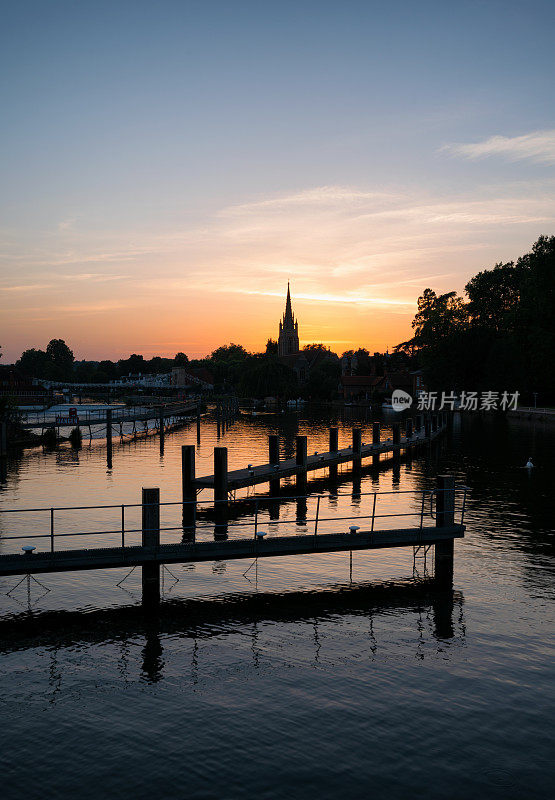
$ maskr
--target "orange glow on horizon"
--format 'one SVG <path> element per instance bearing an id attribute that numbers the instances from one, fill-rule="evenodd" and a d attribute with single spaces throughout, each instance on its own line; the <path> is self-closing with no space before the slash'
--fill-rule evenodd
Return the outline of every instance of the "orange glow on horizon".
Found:
<path id="1" fill-rule="evenodd" d="M 268 338 L 277 339 L 279 322 L 285 306 L 285 291 L 282 297 L 269 295 L 233 294 L 198 295 L 185 301 L 180 297 L 165 297 L 148 304 L 134 304 L 117 308 L 98 308 L 85 315 L 77 309 L 51 319 L 46 313 L 34 321 L 31 333 L 28 319 L 13 320 L 11 324 L 11 348 L 5 348 L 4 364 L 16 359 L 23 350 L 32 347 L 44 349 L 50 338 L 63 338 L 74 352 L 76 359 L 96 360 L 125 358 L 134 352 L 150 357 L 156 356 L 173 357 L 176 352 L 183 351 L 191 358 L 202 358 L 221 345 L 232 343 L 242 344 L 249 352 L 263 352 Z M 365 346 L 370 352 L 382 351 L 409 337 L 414 309 L 408 308 L 400 312 L 395 303 L 374 306 L 296 299 L 293 286 L 292 296 L 293 310 L 298 320 L 301 346 L 315 342 L 322 343 L 339 354 L 347 350 Z"/>

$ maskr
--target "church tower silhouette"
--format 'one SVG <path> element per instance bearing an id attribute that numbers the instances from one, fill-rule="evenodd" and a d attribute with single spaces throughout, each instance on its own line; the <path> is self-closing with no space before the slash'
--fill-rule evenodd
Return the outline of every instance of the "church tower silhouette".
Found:
<path id="1" fill-rule="evenodd" d="M 299 355 L 299 344 L 298 323 L 295 319 L 292 310 L 289 281 L 288 283 L 287 294 L 285 311 L 279 324 L 278 351 L 279 356 Z"/>

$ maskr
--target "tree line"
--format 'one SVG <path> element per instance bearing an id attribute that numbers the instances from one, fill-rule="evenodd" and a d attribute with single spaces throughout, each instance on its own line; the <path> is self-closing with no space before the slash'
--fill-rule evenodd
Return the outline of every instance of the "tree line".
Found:
<path id="1" fill-rule="evenodd" d="M 76 361 L 73 352 L 63 339 L 52 339 L 44 350 L 33 348 L 24 351 L 15 364 L 16 369 L 27 375 L 37 379 L 83 383 L 105 383 L 132 374 L 154 374 L 168 372 L 175 366 L 185 366 L 190 362 L 184 353 L 177 353 L 174 358 L 154 357 L 146 360 L 143 355 L 133 354 L 126 359 L 115 361 L 106 360 L 96 361 Z"/>
<path id="2" fill-rule="evenodd" d="M 396 351 L 407 353 L 413 365 L 423 369 L 426 383 L 432 390 L 474 390 L 517 391 L 529 402 L 534 392 L 541 396 L 541 404 L 555 401 L 555 376 L 552 367 L 555 354 L 555 236 L 541 236 L 529 252 L 514 261 L 496 264 L 493 268 L 480 271 L 465 285 L 465 298 L 454 291 L 439 295 L 428 287 L 418 299 L 418 309 L 412 324 L 414 336 L 396 346 Z"/>
<path id="3" fill-rule="evenodd" d="M 430 389 L 450 391 L 517 391 L 529 400 L 533 392 L 538 392 L 542 404 L 555 401 L 555 376 L 551 366 L 555 352 L 555 237 L 541 236 L 529 252 L 514 262 L 500 263 L 475 275 L 465 286 L 465 297 L 453 291 L 439 295 L 428 287 L 419 298 L 412 338 L 398 345 L 392 355 L 371 354 L 364 348 L 342 354 L 355 358 L 355 374 L 364 375 L 422 368 L 426 384 Z M 241 396 L 262 397 L 329 399 L 336 397 L 341 375 L 340 357 L 320 343 L 306 345 L 302 351 L 311 365 L 305 382 L 300 383 L 294 370 L 279 359 L 277 341 L 269 338 L 264 353 L 250 353 L 242 345 L 233 343 L 219 347 L 203 359 L 190 359 L 181 351 L 172 358 L 154 357 L 148 360 L 138 353 L 117 361 L 75 361 L 73 352 L 62 339 L 52 339 L 44 351 L 33 348 L 23 352 L 15 367 L 33 378 L 85 383 L 105 383 L 128 375 L 165 373 L 180 366 L 201 377 L 211 377 L 217 391 L 237 393 Z"/>
<path id="4" fill-rule="evenodd" d="M 131 375 L 144 375 L 166 373 L 177 367 L 184 367 L 192 374 L 212 381 L 217 392 L 234 392 L 241 396 L 256 397 L 274 396 L 286 399 L 302 396 L 330 399 L 337 391 L 341 373 L 338 356 L 322 344 L 306 345 L 302 352 L 310 358 L 318 354 L 318 363 L 310 372 L 306 383 L 300 386 L 295 371 L 289 366 L 281 362 L 277 354 L 277 342 L 269 339 L 264 353 L 250 353 L 242 345 L 233 343 L 219 347 L 203 359 L 189 359 L 185 353 L 179 352 L 172 358 L 154 357 L 146 360 L 143 355 L 133 354 L 126 359 L 93 361 L 76 361 L 73 352 L 63 339 L 52 339 L 44 350 L 33 348 L 24 351 L 15 364 L 16 369 L 32 378 L 80 383 L 105 383 Z"/>

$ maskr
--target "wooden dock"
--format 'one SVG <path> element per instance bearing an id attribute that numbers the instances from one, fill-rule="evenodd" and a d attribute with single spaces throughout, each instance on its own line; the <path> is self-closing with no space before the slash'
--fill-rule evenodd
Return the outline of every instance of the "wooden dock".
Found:
<path id="1" fill-rule="evenodd" d="M 401 438 L 397 445 L 390 441 L 384 441 L 378 445 L 370 444 L 361 445 L 360 453 L 353 453 L 352 447 L 344 448 L 334 452 L 329 451 L 315 455 L 307 455 L 306 466 L 297 464 L 296 459 L 288 459 L 275 464 L 263 464 L 227 472 L 227 482 L 229 491 L 296 475 L 301 472 L 308 472 L 347 463 L 377 455 L 417 446 L 433 440 L 442 433 L 443 429 L 439 429 L 427 438 L 424 433 L 416 434 L 409 439 Z M 208 488 L 213 490 L 215 486 L 215 475 L 202 476 L 195 480 L 196 487 L 200 489 Z"/>
<path id="2" fill-rule="evenodd" d="M 261 537 L 204 542 L 187 542 L 149 546 L 140 546 L 84 549 L 38 553 L 31 555 L 10 554 L 0 556 L 0 576 L 6 576 L 127 567 L 179 563 L 194 563 L 218 560 L 250 559 L 268 557 L 301 555 L 434 544 L 464 537 L 464 525 L 451 525 L 443 528 L 414 528 L 387 530 L 344 532 L 328 534 Z"/>
<path id="3" fill-rule="evenodd" d="M 46 411 L 41 413 L 31 412 L 22 415 L 18 423 L 21 428 L 28 430 L 49 427 L 63 428 L 96 425 L 114 425 L 126 423 L 146 422 L 153 419 L 179 417 L 195 413 L 198 407 L 199 401 L 195 399 L 187 402 L 160 404 L 152 406 L 122 407 L 117 406 L 112 409 L 105 409 L 91 412 L 89 411 L 63 417 L 50 414 Z"/>
<path id="4" fill-rule="evenodd" d="M 31 531 L 28 536 L 4 536 L 4 540 L 14 539 L 25 540 L 21 553 L 0 554 L 0 576 L 27 576 L 28 582 L 32 575 L 73 571 L 123 568 L 140 566 L 142 570 L 143 605 L 157 605 L 160 600 L 160 565 L 167 564 L 318 554 L 399 547 L 429 548 L 434 544 L 435 562 L 435 577 L 440 585 L 452 585 L 453 570 L 454 540 L 463 537 L 465 528 L 463 523 L 466 494 L 465 487 L 459 524 L 455 523 L 455 506 L 456 488 L 453 476 L 438 476 L 436 490 L 421 492 L 420 526 L 378 530 L 374 523 L 384 515 L 376 515 L 376 495 L 370 517 L 355 516 L 349 521 L 337 520 L 337 531 L 332 533 L 318 533 L 318 511 L 315 519 L 313 532 L 294 535 L 281 535 L 274 521 L 274 536 L 261 531 L 255 517 L 252 536 L 242 529 L 239 536 L 228 538 L 227 527 L 223 537 L 214 532 L 214 541 L 195 541 L 195 531 L 184 524 L 181 528 L 183 538 L 177 543 L 161 544 L 160 489 L 142 489 L 142 511 L 141 544 L 128 546 L 125 542 L 124 509 L 122 505 L 121 547 L 98 546 L 84 549 L 58 550 L 55 543 L 59 536 L 91 536 L 87 533 L 56 534 L 54 530 L 54 509 L 41 509 L 50 512 L 50 534 L 41 534 Z M 28 541 L 45 542 L 49 542 L 49 549 L 37 551 Z M 395 514 L 386 513 L 386 517 L 399 516 L 405 518 L 418 513 L 401 511 Z M 436 524 L 428 527 L 424 522 L 428 498 L 430 508 L 426 513 Z M 5 513 L 35 512 L 40 509 L 13 509 Z M 361 530 L 352 520 L 367 521 L 367 529 Z M 435 515 L 431 509 L 435 498 Z M 82 511 L 90 511 L 90 507 L 81 507 Z M 101 539 L 103 533 L 97 532 L 95 536 Z M 164 527 L 164 531 L 178 529 Z M 183 513 L 185 522 L 185 503 Z"/>
<path id="5" fill-rule="evenodd" d="M 352 446 L 338 449 L 338 428 L 329 428 L 329 451 L 307 455 L 307 436 L 296 436 L 296 458 L 280 460 L 278 436 L 269 436 L 269 463 L 253 465 L 241 469 L 228 471 L 227 467 L 228 459 L 227 448 L 217 447 L 214 451 L 214 474 L 196 478 L 194 446 L 183 446 L 183 500 L 189 502 L 193 501 L 198 491 L 205 489 L 214 489 L 215 500 L 222 501 L 238 489 L 269 482 L 273 494 L 277 493 L 280 479 L 296 475 L 298 485 L 302 488 L 308 472 L 329 468 L 331 474 L 341 464 L 352 463 L 355 470 L 361 467 L 363 459 L 372 457 L 376 466 L 382 454 L 391 453 L 394 459 L 398 459 L 402 450 L 412 450 L 431 442 L 443 433 L 447 425 L 447 415 L 442 413 L 437 415 L 416 417 L 416 427 L 410 418 L 405 421 L 405 430 L 402 436 L 400 423 L 393 423 L 392 439 L 380 440 L 380 423 L 374 422 L 372 426 L 372 443 L 361 443 L 361 429 L 354 428 L 352 432 Z"/>

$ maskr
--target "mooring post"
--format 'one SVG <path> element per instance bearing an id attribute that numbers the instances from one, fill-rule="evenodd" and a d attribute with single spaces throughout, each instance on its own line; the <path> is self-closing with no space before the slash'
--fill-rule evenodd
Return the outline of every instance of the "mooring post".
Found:
<path id="1" fill-rule="evenodd" d="M 362 432 L 360 428 L 352 428 L 352 442 L 353 464 L 353 470 L 358 472 L 361 468 L 361 438 Z"/>
<path id="2" fill-rule="evenodd" d="M 159 421 L 160 443 L 160 447 L 162 451 L 164 444 L 165 431 L 164 426 L 164 407 L 160 405 L 159 410 Z"/>
<path id="3" fill-rule="evenodd" d="M 214 495 L 217 502 L 225 501 L 227 504 L 228 494 L 228 452 L 227 447 L 214 447 Z"/>
<path id="4" fill-rule="evenodd" d="M 0 421 L 0 456 L 5 457 L 7 454 L 7 423 L 4 421 Z"/>
<path id="5" fill-rule="evenodd" d="M 226 447 L 214 447 L 214 494 L 216 518 L 218 523 L 225 521 L 227 516 L 228 490 L 228 451 Z"/>
<path id="6" fill-rule="evenodd" d="M 194 539 L 196 514 L 195 459 L 195 445 L 184 445 L 182 448 L 182 491 L 183 513 L 183 527 L 187 529 L 188 538 Z"/>
<path id="7" fill-rule="evenodd" d="M 400 423 L 394 423 L 392 426 L 393 450 L 393 459 L 398 461 L 400 457 L 400 450 L 401 428 Z"/>
<path id="8" fill-rule="evenodd" d="M 302 495 L 306 494 L 307 486 L 307 436 L 296 436 L 296 460 L 297 470 L 296 479 L 297 493 Z"/>
<path id="9" fill-rule="evenodd" d="M 338 453 L 338 427 L 333 427 L 329 429 L 329 453 Z M 330 479 L 336 481 L 338 474 L 338 468 L 337 464 L 333 464 L 329 466 L 329 475 Z"/>
<path id="10" fill-rule="evenodd" d="M 107 450 L 107 465 L 110 470 L 112 466 L 112 409 L 106 409 L 106 428 Z"/>
<path id="11" fill-rule="evenodd" d="M 372 444 L 377 447 L 380 443 L 381 431 L 379 422 L 373 422 L 372 427 Z M 372 462 L 373 466 L 379 466 L 380 461 L 380 457 L 379 453 L 375 453 L 372 458 Z"/>
<path id="12" fill-rule="evenodd" d="M 455 494 L 455 481 L 453 476 L 441 475 L 437 477 L 436 492 L 436 528 L 443 528 L 454 524 Z M 454 555 L 454 542 L 453 538 L 436 542 L 435 547 L 435 580 L 444 588 L 452 587 L 453 577 Z"/>
<path id="13" fill-rule="evenodd" d="M 432 432 L 437 432 L 438 430 L 438 417 L 435 413 L 432 417 Z"/>
<path id="14" fill-rule="evenodd" d="M 278 465 L 280 460 L 279 449 L 279 436 L 274 434 L 269 436 L 269 464 L 274 467 Z M 271 496 L 275 496 L 279 495 L 280 485 L 280 477 L 269 480 L 270 494 Z"/>
<path id="15" fill-rule="evenodd" d="M 152 555 L 156 557 L 160 542 L 160 488 L 142 488 L 142 547 L 152 548 Z M 142 569 L 142 603 L 144 607 L 152 607 L 158 605 L 160 601 L 160 570 L 158 562 L 144 563 Z"/>
<path id="16" fill-rule="evenodd" d="M 411 440 L 413 436 L 413 422 L 412 418 L 407 418 L 405 421 L 405 441 L 406 439 L 405 452 L 406 456 L 410 459 L 412 457 L 413 449 Z"/>
<path id="17" fill-rule="evenodd" d="M 425 437 L 428 441 L 430 439 L 431 431 L 431 422 L 430 415 L 428 414 L 424 416 L 424 425 Z"/>
<path id="18" fill-rule="evenodd" d="M 420 432 L 422 428 L 422 415 L 417 415 L 415 419 L 415 431 Z"/>

